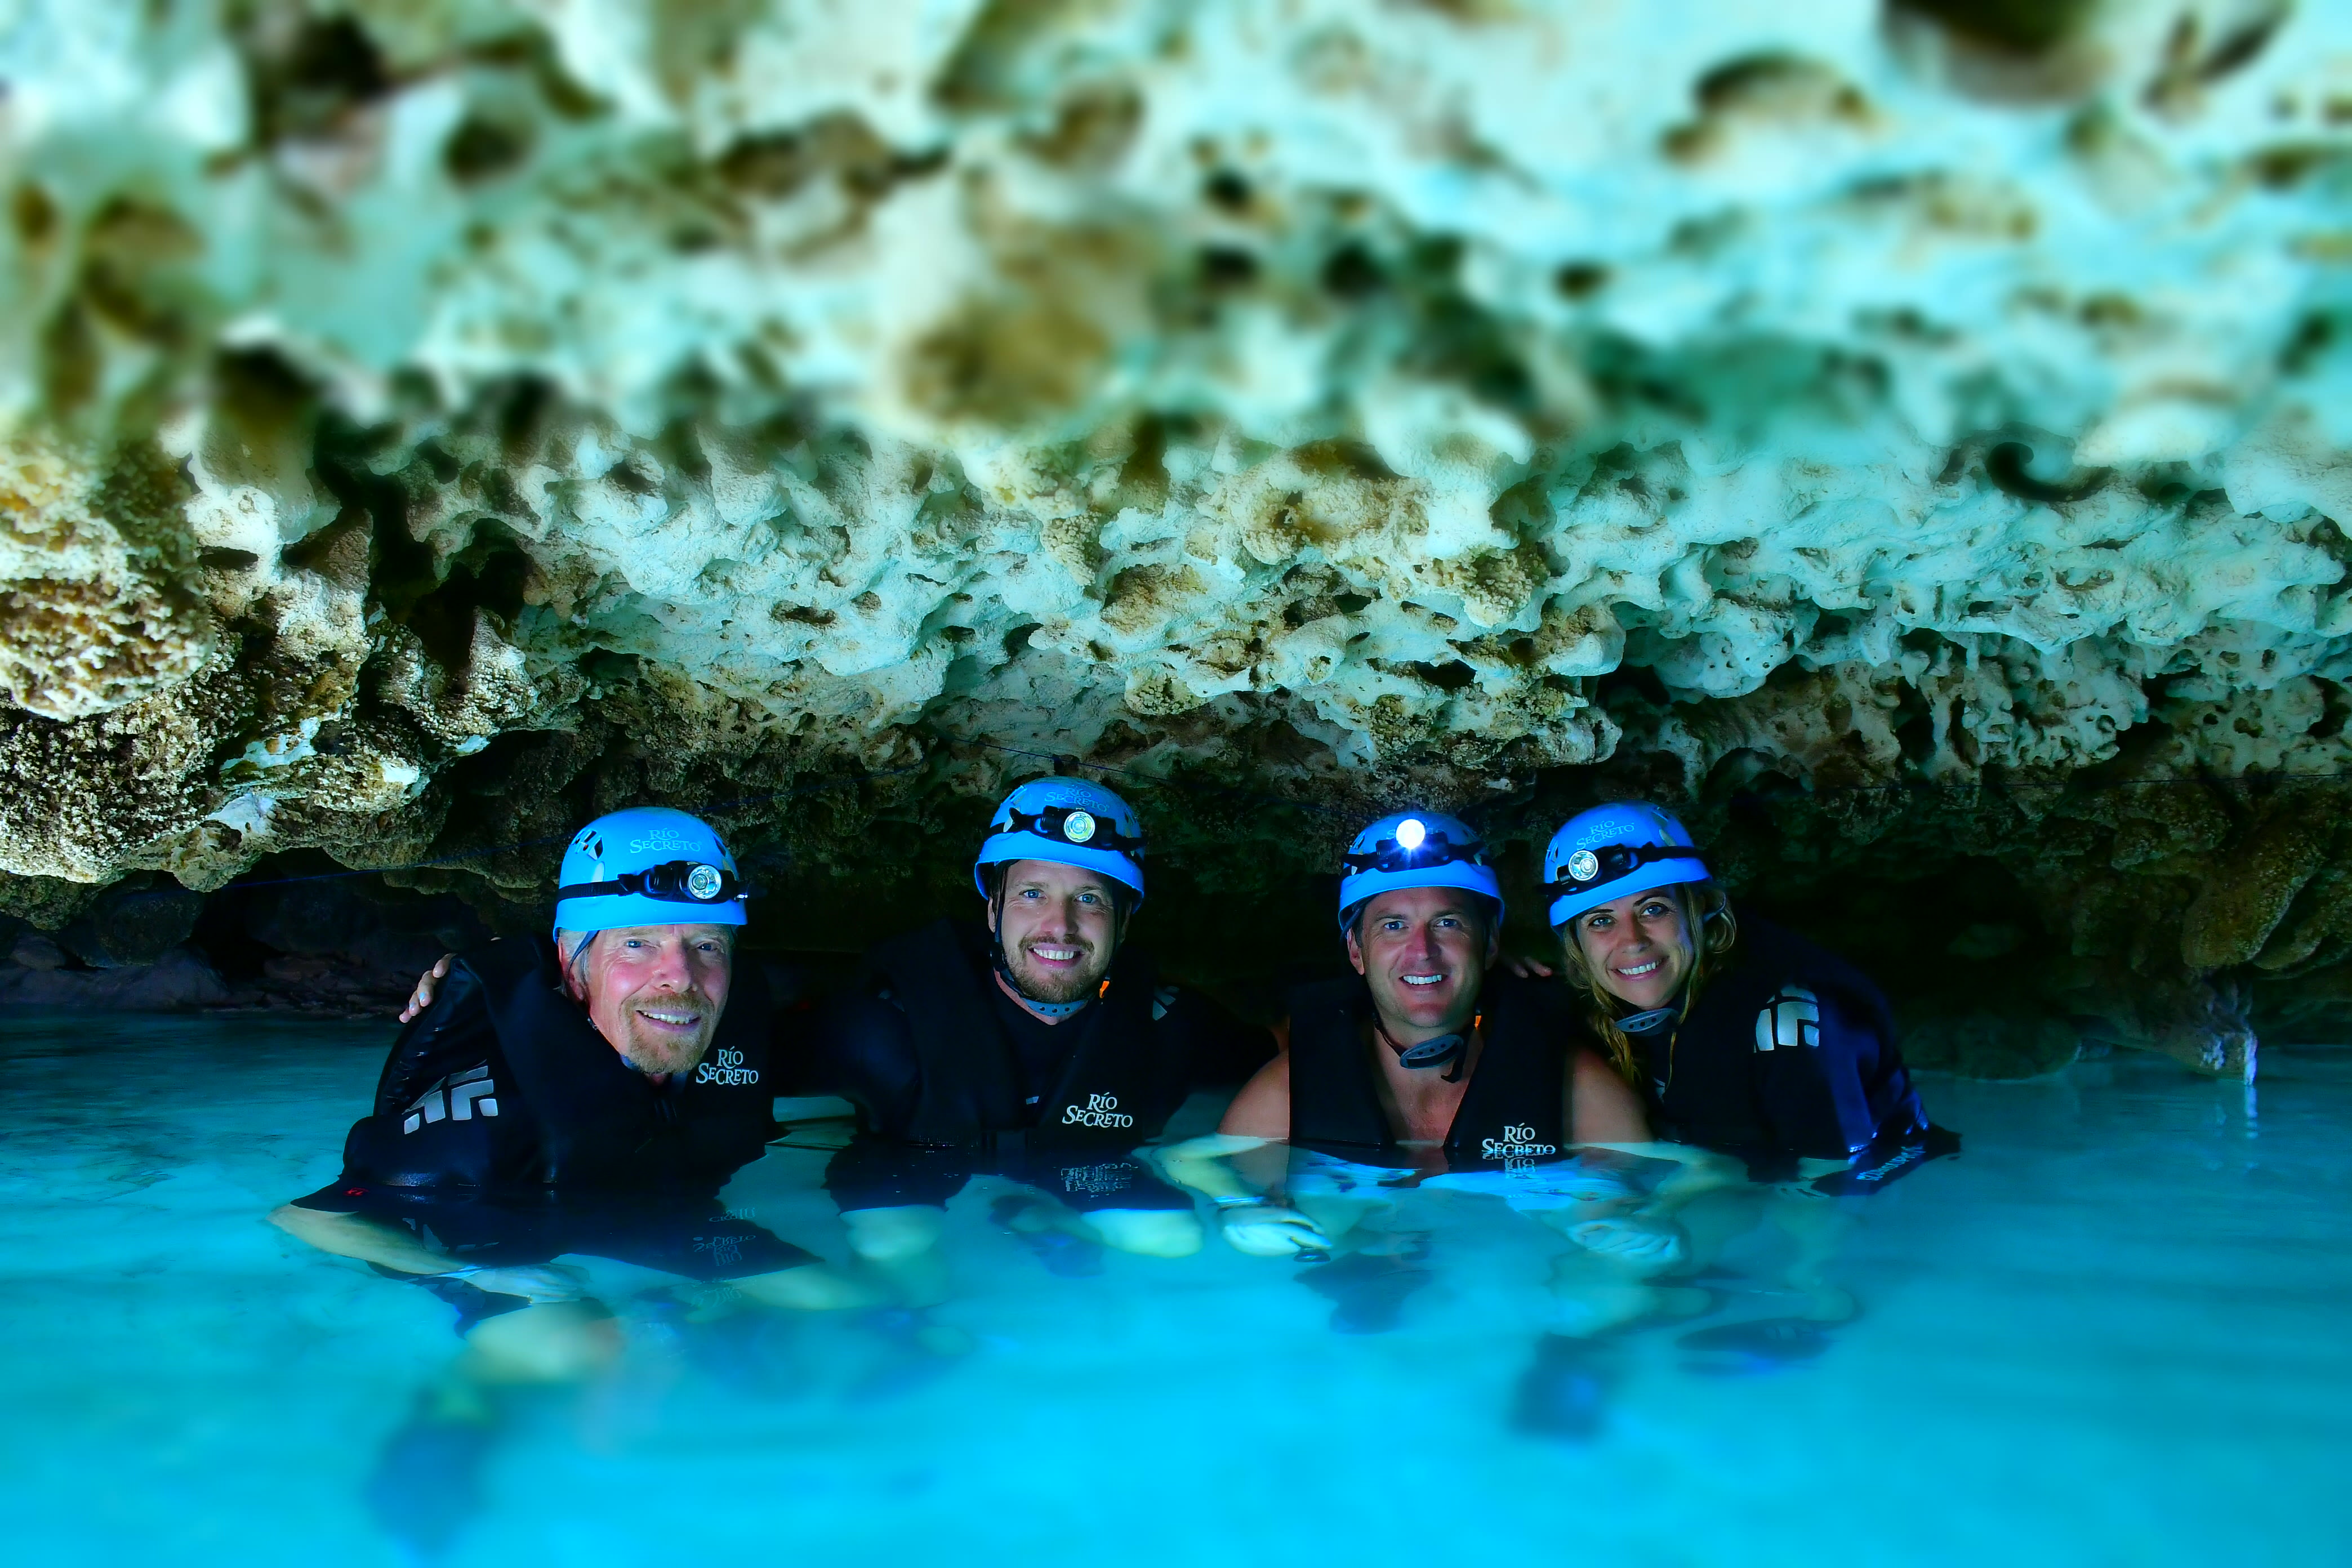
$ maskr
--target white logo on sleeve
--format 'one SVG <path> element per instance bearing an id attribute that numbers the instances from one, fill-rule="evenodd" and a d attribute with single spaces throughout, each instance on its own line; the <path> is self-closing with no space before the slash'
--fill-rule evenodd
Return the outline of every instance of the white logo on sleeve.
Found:
<path id="1" fill-rule="evenodd" d="M 1757 1016 L 1754 1048 L 1759 1052 L 1796 1048 L 1819 1048 L 1821 1008 L 1816 994 L 1801 985 L 1786 983 Z"/>
<path id="2" fill-rule="evenodd" d="M 487 1064 L 482 1064 L 438 1081 L 424 1092 L 404 1112 L 402 1126 L 404 1134 L 417 1132 L 426 1124 L 445 1120 L 467 1121 L 478 1115 L 487 1118 L 498 1116 L 497 1092 Z"/>
<path id="3" fill-rule="evenodd" d="M 1099 1128 L 1131 1128 L 1134 1124 L 1133 1116 L 1118 1111 L 1118 1101 L 1114 1095 L 1096 1093 L 1088 1095 L 1087 1106 L 1082 1107 L 1074 1103 L 1066 1106 L 1061 1121 L 1063 1125 L 1079 1125 Z"/>

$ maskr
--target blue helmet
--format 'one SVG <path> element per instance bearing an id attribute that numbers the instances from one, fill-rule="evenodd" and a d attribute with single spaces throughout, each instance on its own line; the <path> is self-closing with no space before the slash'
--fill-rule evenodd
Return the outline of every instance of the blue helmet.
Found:
<path id="1" fill-rule="evenodd" d="M 1124 800 L 1101 784 L 1081 779 L 1045 776 L 1019 784 L 999 805 L 974 865 L 973 880 L 984 898 L 988 893 L 983 868 L 1019 860 L 1034 859 L 1094 870 L 1133 889 L 1139 908 L 1146 891 L 1142 864 L 1146 847 L 1139 817 Z"/>
<path id="2" fill-rule="evenodd" d="M 1572 817 L 1555 833 L 1547 848 L 1544 864 L 1545 888 L 1553 895 L 1549 921 L 1556 929 L 1587 910 L 1618 898 L 1671 885 L 1706 881 L 1711 876 L 1683 824 L 1662 808 L 1642 802 L 1618 802 L 1593 807 Z"/>
<path id="3" fill-rule="evenodd" d="M 667 807 L 632 807 L 603 816 L 582 829 L 570 842 L 562 860 L 554 929 L 589 934 L 603 931 L 645 925 L 698 923 L 744 925 L 746 891 L 732 856 L 712 827 L 689 814 Z"/>
<path id="4" fill-rule="evenodd" d="M 1391 889 L 1430 887 L 1459 888 L 1483 894 L 1495 901 L 1499 921 L 1504 903 L 1499 881 L 1484 858 L 1484 845 L 1476 833 L 1455 817 L 1422 811 L 1405 811 L 1383 816 L 1359 832 L 1344 858 L 1339 894 L 1339 921 L 1344 931 L 1352 911 L 1367 899 Z"/>

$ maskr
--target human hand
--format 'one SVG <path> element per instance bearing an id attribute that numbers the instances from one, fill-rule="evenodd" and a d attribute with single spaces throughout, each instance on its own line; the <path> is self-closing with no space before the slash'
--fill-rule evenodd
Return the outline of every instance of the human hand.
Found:
<path id="1" fill-rule="evenodd" d="M 521 1297 L 541 1305 L 583 1299 L 586 1290 L 586 1277 L 576 1269 L 552 1264 L 488 1268 L 463 1268 L 448 1271 L 444 1278 L 462 1279 L 488 1293 Z"/>
<path id="2" fill-rule="evenodd" d="M 1688 1242 L 1681 1228 L 1672 1223 L 1636 1215 L 1621 1215 L 1591 1220 L 1570 1227 L 1566 1233 L 1570 1238 L 1591 1252 L 1633 1264 L 1661 1267 L 1679 1262 L 1688 1255 Z"/>
<path id="3" fill-rule="evenodd" d="M 1236 1250 L 1254 1257 L 1284 1258 L 1309 1251 L 1328 1252 L 1333 1243 L 1307 1215 L 1293 1209 L 1262 1202 L 1223 1208 L 1219 1216 L 1226 1240 Z"/>
<path id="4" fill-rule="evenodd" d="M 1555 966 L 1533 956 L 1504 952 L 1497 956 L 1496 963 L 1501 968 L 1519 979 L 1549 978 L 1555 974 Z"/>
<path id="5" fill-rule="evenodd" d="M 428 971 L 422 974 L 406 1005 L 399 1016 L 399 1021 L 404 1024 L 429 1007 L 436 994 L 438 982 L 447 976 L 454 955 L 445 953 Z"/>

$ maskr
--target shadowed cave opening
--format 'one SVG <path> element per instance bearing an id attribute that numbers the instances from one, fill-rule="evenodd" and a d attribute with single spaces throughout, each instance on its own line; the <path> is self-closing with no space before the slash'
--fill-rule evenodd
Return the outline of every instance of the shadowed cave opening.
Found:
<path id="1" fill-rule="evenodd" d="M 2221 817 L 2249 833 L 2290 818 L 2340 816 L 2335 780 L 2178 780 L 2139 788 L 2087 778 L 1988 786 L 1803 789 L 1768 768 L 1700 800 L 1675 800 L 1618 767 L 1543 773 L 1508 798 L 1456 806 L 1486 834 L 1510 899 L 1506 949 L 1552 957 L 1537 878 L 1549 827 L 1592 799 L 1650 794 L 1685 815 L 1742 914 L 1795 928 L 1846 954 L 1878 979 L 1895 1002 L 1914 1065 L 1998 1079 L 2029 1078 L 2120 1046 L 2160 1050 L 2207 1072 L 2238 1067 L 2214 1046 L 2236 1028 L 2271 1044 L 2336 1039 L 2352 1016 L 2339 938 L 2303 942 L 2298 962 L 2274 957 L 2185 973 L 2171 934 L 2213 895 L 2197 878 L 2122 874 L 2154 823 Z M 389 1016 L 418 972 L 443 952 L 546 929 L 554 867 L 567 826 L 642 787 L 643 770 L 608 762 L 532 802 L 528 820 L 549 830 L 530 843 L 448 834 L 439 864 L 356 874 L 315 849 L 268 857 L 232 884 L 200 895 L 157 873 L 137 874 L 59 910 L 0 916 L 0 999 L 32 1005 Z M 992 799 L 919 779 L 805 778 L 777 798 L 672 798 L 720 822 L 757 892 L 744 943 L 785 996 L 810 997 L 850 979 L 867 943 L 936 917 L 978 918 L 969 868 Z M 1130 929 L 1169 977 L 1198 984 L 1247 1017 L 1279 1018 L 1289 985 L 1339 973 L 1345 960 L 1333 926 L 1336 847 L 1372 808 L 1196 779 L 1096 773 L 1134 800 L 1153 837 L 1150 898 Z M 514 734 L 448 771 L 454 826 L 519 789 L 543 783 L 551 737 Z M 2273 931 L 2329 922 L 2330 888 L 2269 915 Z"/>

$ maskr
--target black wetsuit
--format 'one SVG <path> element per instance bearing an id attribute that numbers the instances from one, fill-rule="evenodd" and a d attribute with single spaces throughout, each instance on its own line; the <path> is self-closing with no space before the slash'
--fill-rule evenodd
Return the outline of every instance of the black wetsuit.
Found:
<path id="1" fill-rule="evenodd" d="M 1567 1099 L 1569 1051 L 1580 1038 L 1560 985 L 1494 973 L 1486 979 L 1476 1022 L 1484 1044 L 1444 1146 L 1450 1165 L 1455 1169 L 1556 1158 L 1571 1141 Z M 1398 1146 L 1380 1095 L 1370 1028 L 1373 999 L 1363 979 L 1352 977 L 1301 988 L 1292 995 L 1290 1053 L 1292 1144 L 1360 1158 Z"/>
<path id="2" fill-rule="evenodd" d="M 770 1012 L 764 983 L 756 964 L 739 964 L 710 1048 L 695 1069 L 659 1084 L 630 1068 L 565 994 L 551 943 L 509 938 L 468 953 L 453 965 L 431 1005 L 402 1030 L 379 1080 L 373 1113 L 352 1126 L 345 1145 L 343 1186 L 493 1190 L 678 1184 L 717 1189 L 738 1167 L 760 1156 L 772 1132 L 773 1082 L 768 1072 Z"/>
<path id="3" fill-rule="evenodd" d="M 1893 1016 L 1884 995 L 1863 972 L 1819 945 L 1761 920 L 1742 920 L 1728 965 L 1707 980 L 1687 1015 L 1631 1036 L 1639 1056 L 1653 1128 L 1660 1136 L 1733 1153 L 1746 1160 L 1759 1179 L 1782 1178 L 1801 1157 L 1848 1161 L 1850 1168 L 1813 1183 L 1822 1191 L 1869 1191 L 1925 1159 L 1958 1149 L 1955 1136 L 1931 1127 L 1901 1059 Z"/>
<path id="4" fill-rule="evenodd" d="M 716 1194 L 734 1170 L 761 1155 L 772 1131 L 767 991 L 756 964 L 738 964 L 714 1042 L 697 1068 L 659 1086 L 627 1066 L 565 994 L 551 944 L 510 938 L 465 955 L 395 1042 L 378 1084 L 373 1113 L 354 1125 L 346 1142 L 344 1174 L 297 1205 L 329 1213 L 355 1213 L 402 1226 L 461 1266 L 504 1267 L 545 1262 L 565 1252 L 606 1257 L 699 1279 L 730 1279 L 799 1267 L 813 1257 L 723 1208 Z M 460 1310 L 460 1329 L 526 1303 L 446 1277 L 415 1277 Z"/>
<path id="5" fill-rule="evenodd" d="M 1272 1037 L 1236 1021 L 1196 994 L 1159 986 L 1149 956 L 1129 947 L 1118 952 L 1100 994 L 1075 1016 L 1051 1026 L 1017 1005 L 996 983 L 984 931 L 943 921 L 875 948 L 857 983 L 814 1012 L 801 1058 L 807 1088 L 848 1098 L 859 1108 L 866 1136 L 834 1160 L 826 1183 L 843 1209 L 945 1203 L 974 1174 L 997 1173 L 1040 1188 L 1077 1208 L 1189 1207 L 1189 1201 L 1127 1153 L 1159 1132 L 1193 1088 L 1238 1084 L 1273 1054 Z"/>

